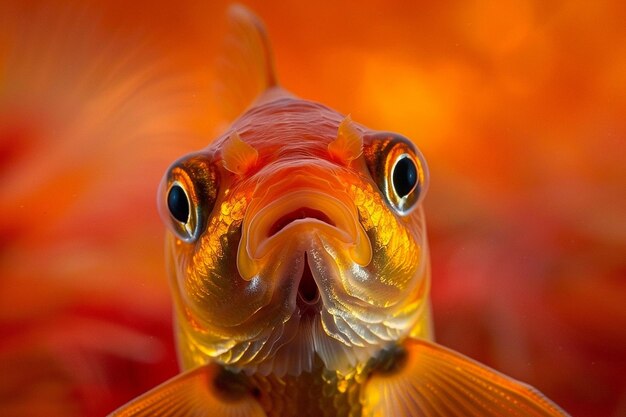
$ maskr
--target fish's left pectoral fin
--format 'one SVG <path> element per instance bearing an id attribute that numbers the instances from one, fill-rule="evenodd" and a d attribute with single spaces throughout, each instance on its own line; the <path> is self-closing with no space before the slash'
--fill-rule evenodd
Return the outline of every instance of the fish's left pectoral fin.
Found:
<path id="1" fill-rule="evenodd" d="M 403 345 L 392 366 L 372 373 L 362 392 L 363 416 L 426 417 L 450 417 L 473 416 L 489 417 L 493 416 L 544 417 L 568 416 L 569 415 L 538 391 L 530 386 L 503 375 L 463 355 L 436 344 L 421 340 L 409 339 Z"/>
<path id="2" fill-rule="evenodd" d="M 245 377 L 226 371 L 216 364 L 210 364 L 176 376 L 151 390 L 111 413 L 108 417 L 126 417 L 159 416 L 163 417 L 184 416 L 194 416 L 253 417 L 266 417 L 265 412 L 252 393 L 243 381 Z"/>

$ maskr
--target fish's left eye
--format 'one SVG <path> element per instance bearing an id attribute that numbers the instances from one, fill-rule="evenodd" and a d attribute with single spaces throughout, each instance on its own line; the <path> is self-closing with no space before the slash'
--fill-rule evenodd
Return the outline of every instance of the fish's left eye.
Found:
<path id="1" fill-rule="evenodd" d="M 372 177 L 390 206 L 400 215 L 405 215 L 411 212 L 421 201 L 427 186 L 428 174 L 425 161 L 418 149 L 407 139 L 399 135 L 391 133 L 378 133 L 365 136 L 364 141 L 364 156 Z"/>
<path id="2" fill-rule="evenodd" d="M 170 188 L 167 199 L 167 204 L 171 215 L 177 220 L 182 223 L 186 223 L 188 221 L 190 213 L 189 210 L 189 200 L 186 193 L 182 187 L 177 184 L 175 184 Z"/>

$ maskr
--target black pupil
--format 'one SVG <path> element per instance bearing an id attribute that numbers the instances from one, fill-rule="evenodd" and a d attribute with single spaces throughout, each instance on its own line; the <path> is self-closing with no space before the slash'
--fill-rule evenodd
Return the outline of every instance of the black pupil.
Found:
<path id="1" fill-rule="evenodd" d="M 397 195 L 401 198 L 407 196 L 412 191 L 416 184 L 418 177 L 417 168 L 412 160 L 408 157 L 404 157 L 397 162 L 393 171 L 393 186 Z"/>
<path id="2" fill-rule="evenodd" d="M 186 195 L 183 189 L 178 185 L 174 185 L 170 190 L 168 196 L 168 201 L 167 201 L 170 212 L 175 219 L 183 223 L 187 223 L 189 216 L 189 203 Z"/>

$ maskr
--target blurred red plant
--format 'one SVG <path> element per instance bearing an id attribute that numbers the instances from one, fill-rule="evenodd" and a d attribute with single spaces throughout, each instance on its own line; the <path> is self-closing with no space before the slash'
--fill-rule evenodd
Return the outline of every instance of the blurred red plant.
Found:
<path id="1" fill-rule="evenodd" d="M 626 211 L 624 146 L 626 137 L 626 7 L 618 2 L 555 2 L 515 0 L 504 2 L 361 2 L 359 6 L 326 2 L 305 4 L 248 2 L 266 22 L 274 45 L 281 84 L 300 96 L 325 103 L 374 128 L 399 131 L 415 140 L 429 160 L 432 182 L 426 204 L 433 258 L 433 301 L 438 341 L 538 387 L 575 416 L 618 416 L 626 414 Z M 215 93 L 216 74 L 213 70 L 225 2 L 151 3 L 48 1 L 4 2 L 0 7 L 0 310 L 2 380 L 0 384 L 0 415 L 101 415 L 176 373 L 168 290 L 162 261 L 162 233 L 154 202 L 155 189 L 166 166 L 184 152 L 204 147 L 226 123 Z"/>

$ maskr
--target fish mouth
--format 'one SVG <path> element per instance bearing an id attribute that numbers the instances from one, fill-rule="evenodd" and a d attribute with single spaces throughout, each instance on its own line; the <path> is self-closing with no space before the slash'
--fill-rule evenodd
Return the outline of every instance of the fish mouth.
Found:
<path id="1" fill-rule="evenodd" d="M 317 220 L 335 227 L 337 225 L 323 211 L 307 207 L 301 207 L 284 215 L 275 221 L 275 222 L 270 228 L 268 232 L 268 237 L 272 237 L 293 222 L 306 219 Z"/>
<path id="2" fill-rule="evenodd" d="M 251 219 L 249 223 L 246 245 L 247 252 L 252 258 L 260 259 L 275 249 L 278 242 L 292 246 L 294 242 L 294 235 L 308 234 L 312 232 L 320 233 L 331 236 L 335 239 L 346 244 L 352 244 L 357 236 L 357 225 L 355 219 L 355 215 L 343 201 L 324 192 L 311 189 L 303 189 L 290 192 L 269 203 L 255 214 Z"/>
<path id="3" fill-rule="evenodd" d="M 239 272 L 243 279 L 250 280 L 271 264 L 289 262 L 295 255 L 300 256 L 312 248 L 312 244 L 321 238 L 330 245 L 327 250 L 348 251 L 353 261 L 361 265 L 367 265 L 371 259 L 371 244 L 360 222 L 356 206 L 339 185 L 331 184 L 318 178 L 312 178 L 297 174 L 280 184 L 271 186 L 252 198 L 242 224 L 242 235 L 238 251 L 237 263 Z M 314 299 L 313 294 L 303 296 L 304 300 Z M 307 262 L 306 271 L 311 270 Z"/>
<path id="4" fill-rule="evenodd" d="M 317 314 L 320 311 L 321 295 L 317 284 L 315 280 L 310 266 L 308 260 L 308 256 L 305 252 L 304 257 L 304 265 L 302 275 L 298 284 L 297 293 L 296 304 L 300 311 L 301 316 Z"/>

